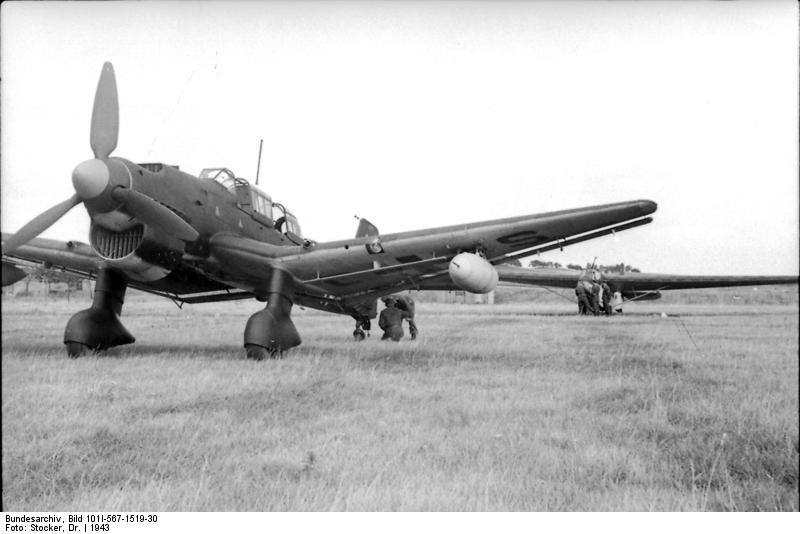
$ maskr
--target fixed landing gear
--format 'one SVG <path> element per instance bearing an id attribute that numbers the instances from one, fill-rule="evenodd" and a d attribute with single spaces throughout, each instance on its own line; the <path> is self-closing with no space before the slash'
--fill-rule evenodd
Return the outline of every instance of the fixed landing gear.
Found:
<path id="1" fill-rule="evenodd" d="M 267 295 L 268 303 L 264 310 L 256 313 L 249 318 L 244 333 L 244 344 L 247 358 L 251 359 L 260 360 L 267 358 L 279 358 L 284 351 L 301 344 L 301 339 L 290 317 L 293 300 L 293 279 L 291 274 L 280 269 L 274 268 L 272 274 Z"/>
<path id="2" fill-rule="evenodd" d="M 93 352 L 93 350 L 87 345 L 77 342 L 69 341 L 64 343 L 65 344 L 68 357 L 73 359 Z"/>
<path id="3" fill-rule="evenodd" d="M 135 338 L 126 330 L 119 319 L 124 301 L 124 297 L 127 286 L 127 280 L 124 274 L 110 269 L 101 269 L 98 274 L 93 301 L 91 307 L 81 311 L 72 316 L 66 326 L 64 336 L 67 354 L 72 359 L 92 351 L 98 351 L 117 346 L 135 342 Z"/>
<path id="4" fill-rule="evenodd" d="M 267 359 L 283 359 L 283 351 L 279 350 L 271 349 L 258 345 L 249 344 L 245 346 L 246 358 L 257 361 L 261 361 Z"/>
<path id="5" fill-rule="evenodd" d="M 369 318 L 356 318 L 356 326 L 353 332 L 353 337 L 355 341 L 362 341 L 368 336 L 371 329 L 371 322 Z"/>

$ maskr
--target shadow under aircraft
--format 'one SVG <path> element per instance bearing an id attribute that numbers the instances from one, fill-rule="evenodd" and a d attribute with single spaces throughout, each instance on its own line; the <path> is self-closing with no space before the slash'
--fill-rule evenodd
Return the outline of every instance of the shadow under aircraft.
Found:
<path id="1" fill-rule="evenodd" d="M 127 287 L 158 294 L 181 303 L 204 303 L 251 297 L 266 303 L 265 308 L 251 316 L 244 327 L 243 342 L 247 357 L 257 359 L 276 355 L 302 342 L 290 315 L 294 304 L 353 317 L 359 329 L 376 316 L 377 298 L 407 289 L 462 289 L 480 294 L 491 291 L 499 281 L 495 265 L 551 247 L 560 247 L 648 224 L 658 205 L 646 199 L 383 235 L 363 218 L 354 238 L 319 243 L 304 236 L 297 219 L 289 209 L 227 168 L 209 168 L 194 176 L 163 163 L 137 163 L 111 155 L 118 143 L 119 115 L 117 87 L 112 64 L 105 63 L 97 86 L 90 128 L 90 144 L 94 157 L 78 164 L 71 173 L 75 194 L 37 216 L 13 235 L 3 234 L 3 285 L 21 277 L 20 265 L 30 261 L 96 279 L 92 306 L 73 315 L 66 324 L 63 340 L 71 357 L 136 341 L 119 320 Z M 91 220 L 88 244 L 37 238 L 79 203 L 83 205 Z"/>

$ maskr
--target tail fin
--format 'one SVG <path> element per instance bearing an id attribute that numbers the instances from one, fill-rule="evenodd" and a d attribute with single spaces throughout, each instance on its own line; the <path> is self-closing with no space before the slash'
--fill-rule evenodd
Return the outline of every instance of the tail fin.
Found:
<path id="1" fill-rule="evenodd" d="M 378 236 L 379 232 L 377 228 L 370 222 L 366 218 L 361 218 L 359 224 L 356 234 L 356 238 L 368 236 Z"/>

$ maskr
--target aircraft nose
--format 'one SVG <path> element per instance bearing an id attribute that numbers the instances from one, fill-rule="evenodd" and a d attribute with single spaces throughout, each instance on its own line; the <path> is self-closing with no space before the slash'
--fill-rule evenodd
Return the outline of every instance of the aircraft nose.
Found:
<path id="1" fill-rule="evenodd" d="M 72 177 L 73 186 L 77 194 L 84 200 L 93 199 L 101 195 L 106 188 L 110 180 L 110 174 L 108 166 L 102 161 L 98 159 L 91 159 L 81 163 L 73 170 Z"/>
<path id="2" fill-rule="evenodd" d="M 640 209 L 644 215 L 651 214 L 657 210 L 657 203 L 649 200 L 640 200 L 638 203 Z"/>

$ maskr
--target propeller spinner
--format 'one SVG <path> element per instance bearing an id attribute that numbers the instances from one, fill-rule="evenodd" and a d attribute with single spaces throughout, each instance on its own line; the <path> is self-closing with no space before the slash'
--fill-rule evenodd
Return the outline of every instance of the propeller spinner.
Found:
<path id="1" fill-rule="evenodd" d="M 121 205 L 129 213 L 146 223 L 157 227 L 185 241 L 194 241 L 198 236 L 198 232 L 176 214 L 150 197 L 125 187 L 127 175 L 121 162 L 108 159 L 117 145 L 119 126 L 119 109 L 116 83 L 113 65 L 107 61 L 103 66 L 95 95 L 90 132 L 90 144 L 95 158 L 82 162 L 73 170 L 72 181 L 76 194 L 45 211 L 27 223 L 4 243 L 3 254 L 9 254 L 46 230 L 78 204 L 89 202 L 98 212 L 109 211 Z"/>

